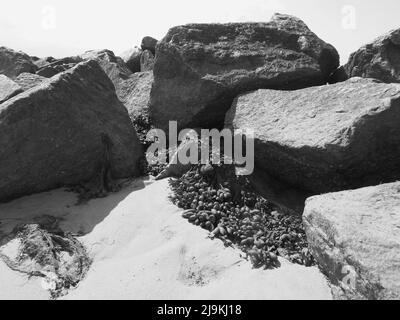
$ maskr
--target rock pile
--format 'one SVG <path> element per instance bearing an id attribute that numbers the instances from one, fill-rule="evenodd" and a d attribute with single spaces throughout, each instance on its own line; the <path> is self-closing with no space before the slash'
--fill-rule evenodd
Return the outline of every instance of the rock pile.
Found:
<path id="1" fill-rule="evenodd" d="M 220 128 L 223 124 L 225 114 L 234 98 L 241 93 L 261 88 L 282 89 L 296 89 L 327 83 L 329 76 L 339 65 L 339 55 L 333 47 L 320 39 L 299 19 L 286 15 L 276 14 L 269 23 L 194 24 L 173 27 L 158 44 L 154 70 L 154 82 L 151 93 L 150 113 L 157 127 L 167 129 L 169 120 L 177 120 L 180 129 L 202 127 Z"/>
<path id="2" fill-rule="evenodd" d="M 90 51 L 78 56 L 59 59 L 49 57 L 41 59 L 0 46 L 0 201 L 66 185 L 94 185 L 99 192 L 113 190 L 112 180 L 146 172 L 156 175 L 163 171 L 159 177 L 179 176 L 171 181 L 172 201 L 185 211 L 184 218 L 210 231 L 210 236 L 239 247 L 248 255 L 256 267 L 277 267 L 279 255 L 304 266 L 313 264 L 300 216 L 284 214 L 273 204 L 256 193 L 247 179 L 234 177 L 230 165 L 178 166 L 159 164 L 152 166 L 143 163 L 143 151 L 151 142 L 145 136 L 151 128 L 160 128 L 168 132 L 168 121 L 178 121 L 178 128 L 218 128 L 243 129 L 255 131 L 255 163 L 258 171 L 271 178 L 264 181 L 279 181 L 278 193 L 268 186 L 264 189 L 283 196 L 295 189 L 301 200 L 300 204 L 290 199 L 294 209 L 303 208 L 305 196 L 373 185 L 377 187 L 323 195 L 307 201 L 304 218 L 308 240 L 316 260 L 333 281 L 341 286 L 345 297 L 379 298 L 399 298 L 400 290 L 397 284 L 398 256 L 398 184 L 379 185 L 400 180 L 400 57 L 400 29 L 392 31 L 354 52 L 346 65 L 339 68 L 339 56 L 336 49 L 319 38 L 297 17 L 277 14 L 267 23 L 191 24 L 171 28 L 161 41 L 148 37 L 121 58 L 109 50 Z M 347 265 L 355 270 L 357 279 L 352 290 L 342 286 L 339 272 Z M 35 234 L 42 232 L 28 227 Z"/>

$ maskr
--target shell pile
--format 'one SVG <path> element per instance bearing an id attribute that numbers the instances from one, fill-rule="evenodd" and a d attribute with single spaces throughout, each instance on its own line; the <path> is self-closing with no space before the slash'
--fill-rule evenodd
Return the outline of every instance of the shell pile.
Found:
<path id="1" fill-rule="evenodd" d="M 314 265 L 314 261 L 308 250 L 308 246 L 302 223 L 301 217 L 280 213 L 274 205 L 253 191 L 251 186 L 245 178 L 235 176 L 232 172 L 232 168 L 226 165 L 198 165 L 178 179 L 170 179 L 170 185 L 173 192 L 170 199 L 173 203 L 184 210 L 183 217 L 191 223 L 208 230 L 211 238 L 219 238 L 228 246 L 238 246 L 250 260 L 255 268 L 274 268 L 279 266 L 278 256 L 281 256 L 292 262 L 308 266 Z"/>

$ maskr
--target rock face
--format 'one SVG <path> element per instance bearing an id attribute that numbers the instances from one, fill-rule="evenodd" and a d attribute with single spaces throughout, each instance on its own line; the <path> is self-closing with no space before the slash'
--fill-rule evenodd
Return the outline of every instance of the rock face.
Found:
<path id="1" fill-rule="evenodd" d="M 141 43 L 141 47 L 143 51 L 147 50 L 151 51 L 155 56 L 156 47 L 158 40 L 152 37 L 148 36 L 147 36 L 143 38 Z"/>
<path id="2" fill-rule="evenodd" d="M 36 74 L 28 73 L 21 73 L 15 80 L 15 81 L 22 89 L 24 91 L 28 90 L 40 84 L 44 81 L 48 79 L 46 78 Z"/>
<path id="3" fill-rule="evenodd" d="M 377 299 L 400 299 L 400 182 L 318 196 L 307 199 L 303 219 L 310 248 L 314 256 L 333 283 L 340 286 L 343 291 L 336 298 Z"/>
<path id="4" fill-rule="evenodd" d="M 269 23 L 196 24 L 174 27 L 168 33 L 157 45 L 157 54 L 154 69 L 154 85 L 152 90 L 150 108 L 152 117 L 158 127 L 166 129 L 169 120 L 177 120 L 179 128 L 194 127 L 217 127 L 222 125 L 225 113 L 229 108 L 234 97 L 241 93 L 261 88 L 284 89 L 297 89 L 326 83 L 331 72 L 339 66 L 339 56 L 335 49 L 321 40 L 300 20 L 291 16 L 276 14 Z"/>
<path id="5" fill-rule="evenodd" d="M 375 78 L 387 83 L 400 82 L 400 29 L 397 29 L 377 39 L 371 43 L 364 46 L 350 56 L 349 62 L 345 65 L 345 70 L 350 77 L 356 77 L 354 76 Z"/>
<path id="6" fill-rule="evenodd" d="M 153 76 L 152 72 L 140 72 L 132 74 L 132 73 L 121 58 L 114 55 L 114 53 L 108 50 L 104 50 L 100 51 L 90 51 L 81 56 L 85 60 L 91 58 L 96 60 L 110 79 L 114 85 L 116 93 L 121 102 L 124 104 L 132 119 L 148 107 L 152 82 L 153 82 Z"/>
<path id="7" fill-rule="evenodd" d="M 28 55 L 22 52 L 18 52 L 8 48 L 4 47 L 0 47 L 0 73 L 5 75 L 12 79 L 18 76 L 19 74 L 24 72 L 33 73 L 36 71 L 37 67 L 33 63 Z"/>
<path id="8" fill-rule="evenodd" d="M 255 133 L 255 166 L 268 172 L 273 176 L 301 189 L 316 193 L 327 192 L 378 184 L 382 182 L 390 182 L 400 179 L 400 106 L 400 84 L 385 84 L 371 79 L 353 78 L 341 83 L 292 91 L 260 90 L 239 96 L 234 102 L 226 117 L 226 126 L 235 129 L 253 129 Z"/>
<path id="9" fill-rule="evenodd" d="M 134 47 L 133 49 L 128 51 L 124 53 L 121 57 L 126 64 L 132 73 L 139 72 L 141 71 L 140 63 L 141 55 L 143 51 L 139 48 L 138 47 Z"/>
<path id="10" fill-rule="evenodd" d="M 22 90 L 20 86 L 15 82 L 7 77 L 8 76 L 2 75 L 0 73 L 0 104 L 4 102 L 14 96 L 22 92 Z"/>
<path id="11" fill-rule="evenodd" d="M 123 93 L 125 82 L 132 74 L 122 59 L 122 58 L 115 56 L 113 52 L 109 50 L 101 50 L 99 51 L 89 51 L 80 56 L 84 60 L 92 59 L 96 60 L 115 86 L 115 89 L 118 97 L 120 97 L 125 93 Z"/>
<path id="12" fill-rule="evenodd" d="M 141 114 L 148 111 L 148 106 L 150 98 L 151 87 L 153 82 L 153 74 L 150 70 L 149 72 L 139 72 L 132 75 L 125 81 L 123 85 L 119 91 L 119 97 L 121 101 L 127 109 L 130 117 L 133 120 Z"/>
<path id="13" fill-rule="evenodd" d="M 126 110 L 115 94 L 113 85 L 96 61 L 88 61 L 54 77 L 42 85 L 20 94 L 19 96 L 0 105 L 0 176 L 0 201 L 5 201 L 20 196 L 63 186 L 87 181 L 100 175 L 101 179 L 108 177 L 116 178 L 127 177 L 138 173 L 138 163 L 143 154 L 135 132 L 132 127 Z"/>
<path id="14" fill-rule="evenodd" d="M 48 59 L 49 63 L 43 63 L 43 66 L 42 66 L 38 69 L 36 73 L 41 76 L 44 77 L 49 78 L 59 73 L 67 70 L 73 67 L 84 60 L 79 57 L 75 56 L 71 57 L 68 57 L 60 59 L 53 61 L 51 57 Z"/>
<path id="15" fill-rule="evenodd" d="M 140 70 L 143 72 L 147 71 L 151 71 L 155 68 L 154 67 L 155 58 L 152 52 L 148 50 L 146 50 L 141 54 L 140 61 Z"/>

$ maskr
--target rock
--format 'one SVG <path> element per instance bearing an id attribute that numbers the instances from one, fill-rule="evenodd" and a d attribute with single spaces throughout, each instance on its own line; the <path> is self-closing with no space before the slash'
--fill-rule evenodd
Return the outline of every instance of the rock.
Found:
<path id="1" fill-rule="evenodd" d="M 171 158 L 168 164 L 165 168 L 156 178 L 156 180 L 159 180 L 170 177 L 180 177 L 190 170 L 192 165 L 191 163 L 181 163 L 181 155 L 186 157 L 190 157 L 190 151 L 193 147 L 195 148 L 199 148 L 201 143 L 205 143 L 205 140 L 201 140 L 200 129 L 193 129 L 193 131 L 189 131 L 186 135 L 186 139 L 181 142 Z"/>
<path id="2" fill-rule="evenodd" d="M 153 81 L 153 74 L 150 70 L 149 72 L 138 72 L 133 74 L 124 82 L 119 91 L 119 97 L 121 101 L 127 109 L 130 117 L 133 120 L 142 114 L 148 112 L 148 106 L 150 98 L 150 93 Z"/>
<path id="3" fill-rule="evenodd" d="M 336 83 L 345 81 L 349 79 L 349 78 L 344 68 L 344 66 L 341 66 L 333 72 L 330 76 L 328 80 L 329 85 L 330 84 L 334 84 Z"/>
<path id="4" fill-rule="evenodd" d="M 154 67 L 155 58 L 152 52 L 148 50 L 146 50 L 142 52 L 140 59 L 140 70 L 143 72 L 147 71 L 151 71 L 155 68 Z"/>
<path id="5" fill-rule="evenodd" d="M 52 78 L 42 85 L 22 93 L 17 97 L 0 105 L 0 176 L 0 201 L 5 201 L 24 195 L 51 189 L 66 185 L 73 185 L 99 177 L 106 187 L 108 179 L 127 177 L 138 174 L 139 159 L 143 156 L 139 141 L 131 124 L 126 110 L 115 94 L 113 85 L 96 61 L 88 61 L 79 64 L 73 68 Z"/>
<path id="6" fill-rule="evenodd" d="M 108 50 L 103 50 L 101 51 L 90 51 L 81 56 L 84 59 L 92 58 L 96 60 L 114 84 L 117 95 L 121 102 L 124 104 L 130 115 L 132 120 L 139 114 L 148 109 L 151 88 L 153 81 L 153 76 L 152 72 L 141 72 L 132 74 L 132 73 L 120 57 L 115 56 L 113 52 Z"/>
<path id="7" fill-rule="evenodd" d="M 58 60 L 53 57 L 44 57 L 46 58 L 31 57 L 32 60 L 35 65 L 39 68 L 41 68 L 49 64 L 57 61 Z"/>
<path id="8" fill-rule="evenodd" d="M 345 66 L 345 70 L 350 77 L 366 77 L 375 78 L 387 83 L 400 83 L 400 29 L 392 31 L 385 35 L 364 46 L 350 56 L 348 63 Z"/>
<path id="9" fill-rule="evenodd" d="M 384 84 L 372 79 L 352 78 L 345 82 L 293 91 L 261 90 L 239 96 L 234 102 L 231 109 L 226 116 L 226 127 L 236 129 L 253 129 L 255 134 L 255 165 L 281 180 L 291 185 L 314 194 L 378 184 L 382 182 L 390 182 L 400 179 L 400 107 L 400 84 Z"/>
<path id="10" fill-rule="evenodd" d="M 134 48 L 122 54 L 121 57 L 126 64 L 132 73 L 139 72 L 141 71 L 140 63 L 141 55 L 143 51 L 139 48 L 138 47 L 134 47 Z"/>
<path id="11" fill-rule="evenodd" d="M 284 89 L 297 89 L 327 83 L 329 76 L 339 65 L 339 55 L 335 49 L 321 40 L 300 20 L 292 16 L 276 14 L 269 23 L 192 24 L 175 27 L 169 30 L 168 34 L 157 44 L 157 52 L 154 70 L 154 83 L 151 95 L 150 110 L 156 126 L 167 130 L 169 120 L 177 120 L 179 128 L 198 127 L 219 127 L 223 125 L 223 119 L 233 100 L 238 94 L 261 88 Z"/>
<path id="12" fill-rule="evenodd" d="M 16 95 L 22 92 L 22 90 L 20 86 L 15 82 L 6 76 L 0 74 L 0 104 L 11 98 Z"/>
<path id="13" fill-rule="evenodd" d="M 37 74 L 43 77 L 49 78 L 61 72 L 63 72 L 70 69 L 79 63 L 83 61 L 83 59 L 78 56 L 74 56 L 72 57 L 68 57 L 52 61 L 52 59 L 49 59 L 50 63 L 46 64 L 42 64 L 44 65 L 38 69 L 36 73 Z"/>
<path id="14" fill-rule="evenodd" d="M 24 91 L 28 90 L 40 84 L 44 81 L 48 79 L 46 78 L 36 74 L 28 73 L 21 73 L 15 80 L 15 81 L 22 89 Z"/>
<path id="15" fill-rule="evenodd" d="M 0 73 L 5 75 L 12 79 L 13 79 L 21 73 L 26 72 L 30 73 L 34 73 L 37 68 L 33 63 L 28 55 L 22 52 L 18 52 L 8 48 L 4 47 L 0 47 Z"/>
<path id="16" fill-rule="evenodd" d="M 147 50 L 151 51 L 155 56 L 156 47 L 158 40 L 149 36 L 147 36 L 143 38 L 141 44 L 141 48 L 143 51 Z"/>
<path id="17" fill-rule="evenodd" d="M 117 57 L 112 51 L 104 49 L 106 50 L 94 51 L 88 51 L 80 56 L 83 60 L 93 59 L 97 61 L 101 67 L 108 76 L 114 85 L 118 97 L 122 97 L 124 94 L 125 82 L 132 74 L 122 59 L 123 58 Z"/>
<path id="18" fill-rule="evenodd" d="M 327 194 L 310 198 L 306 202 L 303 220 L 311 252 L 334 285 L 340 286 L 342 290 L 336 298 L 343 299 L 400 299 L 400 182 L 386 184 L 354 190 Z"/>

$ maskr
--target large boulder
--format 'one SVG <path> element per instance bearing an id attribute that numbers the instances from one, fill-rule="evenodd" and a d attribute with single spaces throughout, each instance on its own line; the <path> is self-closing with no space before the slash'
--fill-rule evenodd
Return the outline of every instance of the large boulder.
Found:
<path id="1" fill-rule="evenodd" d="M 341 289 L 334 291 L 337 299 L 400 299 L 400 182 L 396 182 L 362 189 L 327 194 L 310 198 L 306 202 L 303 218 L 305 229 L 311 252 L 332 282 Z"/>
<path id="2" fill-rule="evenodd" d="M 95 59 L 114 84 L 116 93 L 121 102 L 124 104 L 130 115 L 132 120 L 145 111 L 147 112 L 150 96 L 151 87 L 153 82 L 153 72 L 142 72 L 132 73 L 122 59 L 122 58 L 115 56 L 113 52 L 108 50 L 102 50 L 100 51 L 90 51 L 81 56 L 84 59 Z"/>
<path id="3" fill-rule="evenodd" d="M 143 72 L 147 71 L 151 71 L 155 68 L 154 67 L 155 58 L 153 54 L 150 50 L 146 50 L 142 52 L 140 59 L 140 70 Z"/>
<path id="4" fill-rule="evenodd" d="M 55 76 L 44 83 L 15 97 L 0 105 L 0 176 L 0 201 L 4 201 L 20 196 L 66 185 L 71 185 L 90 180 L 100 175 L 101 178 L 120 178 L 138 174 L 139 159 L 143 156 L 139 141 L 131 124 L 126 110 L 115 94 L 113 85 L 96 61 L 91 60 L 79 64 L 70 70 Z"/>
<path id="5" fill-rule="evenodd" d="M 4 102 L 14 96 L 22 92 L 22 88 L 15 82 L 6 76 L 0 74 L 0 104 Z"/>
<path id="6" fill-rule="evenodd" d="M 22 89 L 24 91 L 28 90 L 40 84 L 46 80 L 48 79 L 46 78 L 36 74 L 28 73 L 21 73 L 15 80 L 15 81 Z"/>
<path id="7" fill-rule="evenodd" d="M 364 46 L 350 56 L 348 63 L 344 67 L 347 73 L 351 77 L 366 77 L 375 78 L 387 83 L 400 82 L 400 29 L 392 31 L 385 35 Z"/>
<path id="8" fill-rule="evenodd" d="M 61 59 L 53 60 L 51 57 L 47 59 L 48 63 L 43 63 L 41 67 L 37 70 L 36 74 L 37 74 L 43 77 L 49 78 L 61 72 L 63 72 L 73 67 L 84 60 L 81 57 L 77 56 L 73 56 L 71 57 L 66 57 Z"/>
<path id="9" fill-rule="evenodd" d="M 147 50 L 151 51 L 155 56 L 156 48 L 156 47 L 158 40 L 154 38 L 149 36 L 145 36 L 142 40 L 141 44 L 141 48 L 143 51 Z"/>
<path id="10" fill-rule="evenodd" d="M 175 27 L 169 30 L 168 34 L 157 44 L 157 52 L 154 70 L 154 83 L 151 95 L 150 109 L 152 117 L 157 127 L 167 129 L 169 120 L 177 120 L 179 128 L 194 127 L 217 127 L 222 125 L 225 113 L 229 108 L 234 97 L 241 93 L 261 88 L 286 89 L 295 89 L 324 84 L 328 81 L 329 75 L 339 66 L 339 55 L 333 47 L 320 39 L 300 20 L 292 16 L 276 14 L 269 23 L 192 24 Z"/>
<path id="11" fill-rule="evenodd" d="M 35 65 L 39 68 L 43 67 L 53 62 L 57 61 L 58 60 L 53 57 L 49 56 L 49 57 L 42 58 L 36 57 L 31 57 L 32 60 Z"/>
<path id="12" fill-rule="evenodd" d="M 98 51 L 88 51 L 79 56 L 84 60 L 93 59 L 97 61 L 101 67 L 113 83 L 118 97 L 120 97 L 124 94 L 125 82 L 132 74 L 132 73 L 121 58 L 117 56 L 110 50 L 105 49 Z"/>
<path id="13" fill-rule="evenodd" d="M 124 82 L 119 91 L 119 97 L 122 103 L 124 104 L 128 111 L 130 117 L 133 121 L 139 116 L 148 113 L 148 106 L 150 98 L 150 94 L 153 81 L 153 74 L 150 70 L 149 72 L 138 72 L 132 75 Z"/>
<path id="14" fill-rule="evenodd" d="M 313 194 L 379 184 L 383 182 L 390 182 L 400 179 L 400 84 L 385 84 L 372 79 L 353 78 L 344 82 L 294 91 L 260 90 L 237 97 L 226 117 L 226 127 L 234 129 L 253 129 L 255 136 L 255 163 L 257 167 L 268 172 L 273 176 L 301 189 L 312 192 Z"/>
<path id="15" fill-rule="evenodd" d="M 26 54 L 22 52 L 18 52 L 13 50 L 6 47 L 0 47 L 0 73 L 5 75 L 12 79 L 18 76 L 19 74 L 24 72 L 33 73 L 35 72 L 37 68 L 32 61 L 30 57 Z"/>
<path id="16" fill-rule="evenodd" d="M 123 53 L 122 53 L 121 57 L 131 72 L 135 73 L 136 72 L 140 72 L 141 70 L 140 61 L 143 50 L 137 47 L 133 48 Z"/>

